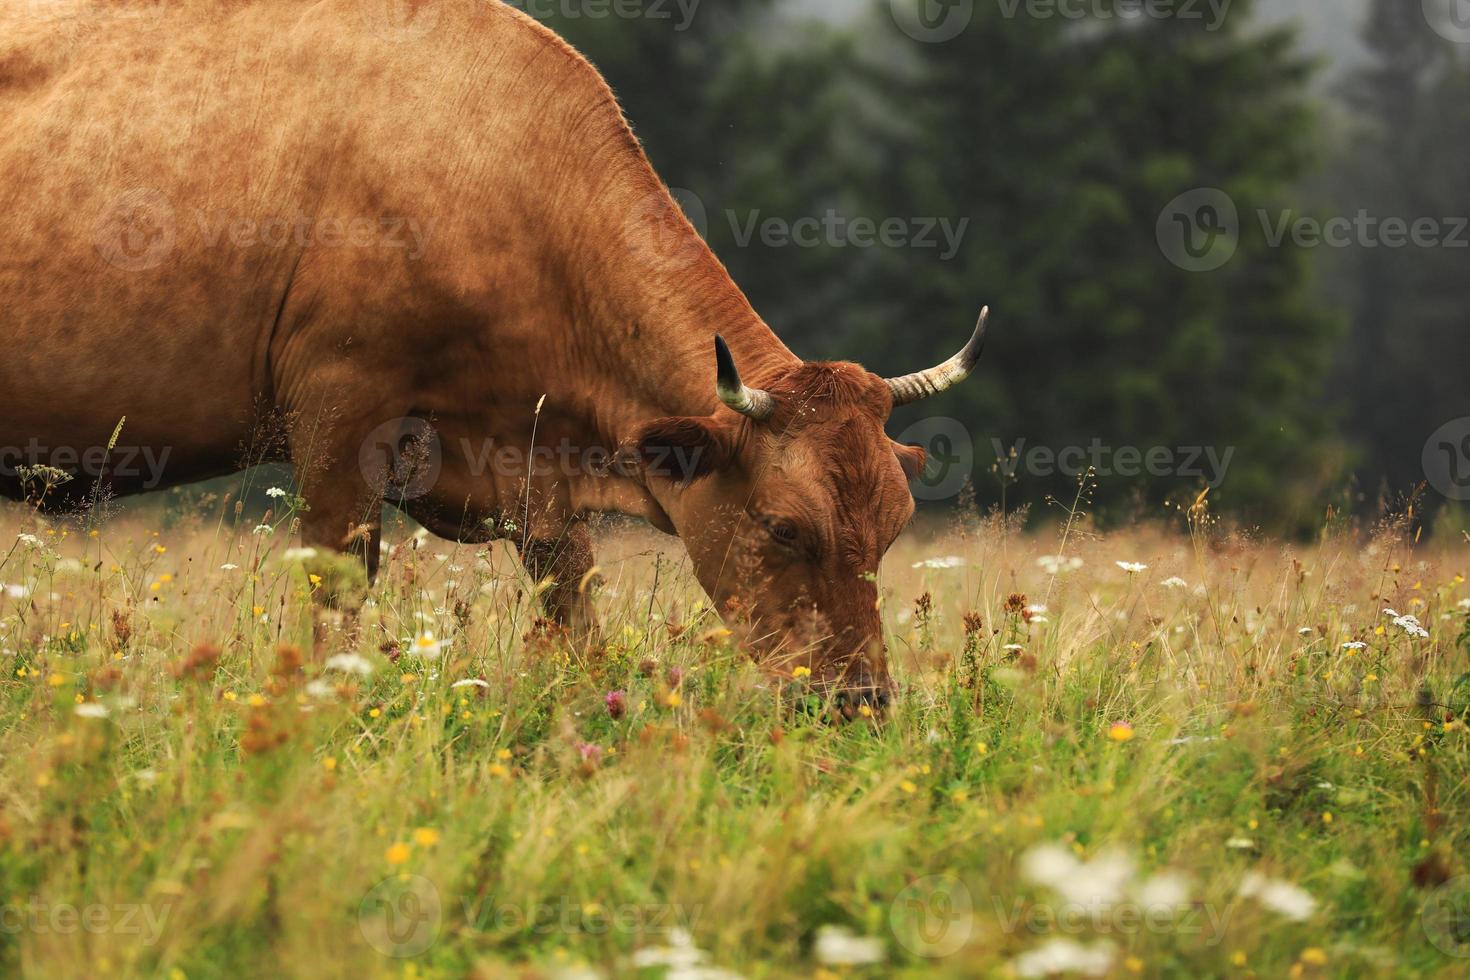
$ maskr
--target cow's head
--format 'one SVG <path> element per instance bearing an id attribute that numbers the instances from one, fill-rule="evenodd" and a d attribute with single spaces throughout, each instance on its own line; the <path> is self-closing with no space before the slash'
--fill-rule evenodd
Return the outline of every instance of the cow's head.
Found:
<path id="1" fill-rule="evenodd" d="M 876 578 L 881 558 L 911 518 L 915 507 L 907 484 L 924 468 L 923 450 L 894 443 L 883 430 L 892 409 L 942 391 L 964 379 L 975 365 L 984 342 L 986 313 L 982 312 L 974 334 L 962 351 L 943 364 L 917 374 L 885 380 L 852 363 L 809 363 L 790 368 L 758 389 L 744 386 L 725 342 L 716 337 L 717 387 L 722 406 L 710 416 L 659 418 L 644 425 L 636 438 L 651 489 L 686 543 L 699 581 L 732 622 L 745 623 L 751 641 L 767 663 L 786 668 L 809 667 L 815 680 L 856 699 L 886 703 L 891 685 L 882 637 Z"/>

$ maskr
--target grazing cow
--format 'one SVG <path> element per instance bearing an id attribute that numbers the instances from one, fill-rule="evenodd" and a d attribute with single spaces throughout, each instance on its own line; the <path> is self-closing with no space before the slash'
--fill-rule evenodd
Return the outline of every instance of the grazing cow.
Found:
<path id="1" fill-rule="evenodd" d="M 662 187 L 599 73 L 552 32 L 501 2 L 386 4 L 378 0 L 34 0 L 0 11 L 0 210 L 6 218 L 0 296 L 8 343 L 0 367 L 0 445 L 8 446 L 2 491 L 17 498 L 31 489 L 15 463 L 58 465 L 82 477 L 48 491 L 47 504 L 83 504 L 99 482 L 121 494 L 230 473 L 246 462 L 283 458 L 297 465 L 305 544 L 358 551 L 375 571 L 384 493 L 434 533 L 464 542 L 512 538 L 532 576 L 556 580 L 544 598 L 555 618 L 587 629 L 593 621 L 583 581 L 593 563 L 585 518 L 600 511 L 635 515 L 685 540 L 699 582 L 724 611 L 739 608 L 754 646 L 774 662 L 883 700 L 888 688 L 874 578 L 881 558 L 914 512 L 908 485 L 924 456 L 884 435 L 890 411 L 963 380 L 981 352 L 984 318 L 960 354 L 932 370 L 887 380 L 850 363 L 803 363 L 764 324 Z M 393 459 L 398 446 L 417 447 L 427 468 L 405 483 Z"/>

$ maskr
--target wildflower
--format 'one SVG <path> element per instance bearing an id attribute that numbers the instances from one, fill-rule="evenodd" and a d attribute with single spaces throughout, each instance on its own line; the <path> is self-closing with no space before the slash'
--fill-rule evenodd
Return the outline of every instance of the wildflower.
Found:
<path id="1" fill-rule="evenodd" d="M 913 563 L 912 568 L 950 569 L 963 566 L 967 563 L 964 557 L 951 555 L 942 557 L 932 558 Z"/>
<path id="2" fill-rule="evenodd" d="M 316 548 L 311 547 L 292 547 L 286 549 L 282 554 L 282 560 L 289 562 L 299 562 L 309 560 L 316 557 L 318 553 Z"/>
<path id="3" fill-rule="evenodd" d="M 240 567 L 234 563 L 225 563 L 219 566 L 220 570 L 229 571 L 237 570 Z"/>
<path id="4" fill-rule="evenodd" d="M 1024 650 L 1024 645 L 1012 643 L 1004 645 L 1003 649 L 1008 652 L 1019 652 Z"/>
<path id="5" fill-rule="evenodd" d="M 270 487 L 265 492 L 267 496 L 276 499 L 285 497 L 287 493 L 286 490 L 280 487 Z"/>
<path id="6" fill-rule="evenodd" d="M 818 962 L 831 966 L 854 966 L 875 964 L 883 961 L 885 957 L 884 942 L 879 938 L 857 936 L 846 928 L 834 925 L 824 925 L 817 930 L 813 951 Z"/>
<path id="7" fill-rule="evenodd" d="M 411 851 L 408 845 L 401 842 L 396 842 L 388 848 L 385 854 L 385 858 L 390 864 L 397 865 L 404 863 L 409 859 Z"/>
<path id="8" fill-rule="evenodd" d="M 307 683 L 304 688 L 305 693 L 311 697 L 321 700 L 326 700 L 335 696 L 336 691 L 333 685 L 322 679 L 318 678 Z"/>
<path id="9" fill-rule="evenodd" d="M 104 705 L 96 702 L 86 702 L 75 705 L 73 712 L 74 714 L 80 717 L 101 719 L 108 716 L 109 712 L 108 708 Z"/>
<path id="10" fill-rule="evenodd" d="M 266 536 L 271 534 L 274 532 L 274 528 L 268 524 L 259 524 L 252 530 L 252 534 L 259 536 Z"/>
<path id="11" fill-rule="evenodd" d="M 1029 881 L 1050 888 L 1068 901 L 1085 905 L 1108 904 L 1118 899 L 1133 875 L 1133 860 L 1118 852 L 1104 852 L 1085 862 L 1080 860 L 1064 847 L 1055 843 L 1041 845 L 1030 850 L 1021 858 L 1021 874 Z"/>
<path id="12" fill-rule="evenodd" d="M 21 533 L 17 535 L 17 539 L 20 543 L 24 544 L 33 549 L 40 549 L 44 547 L 42 542 L 36 535 L 28 533 Z"/>
<path id="13" fill-rule="evenodd" d="M 1418 618 L 1410 614 L 1395 616 L 1392 621 L 1394 625 L 1400 627 L 1408 635 L 1420 638 L 1428 638 L 1430 634 L 1422 626 Z"/>
<path id="14" fill-rule="evenodd" d="M 682 703 L 682 696 L 676 691 L 670 691 L 664 700 L 665 705 L 670 708 L 678 708 Z"/>
<path id="15" fill-rule="evenodd" d="M 436 640 L 434 634 L 430 631 L 425 631 L 417 636 L 410 642 L 408 652 L 412 655 L 422 658 L 433 658 L 441 655 L 443 646 L 442 641 Z"/>
<path id="16" fill-rule="evenodd" d="M 1187 588 L 1188 584 L 1185 580 L 1177 576 L 1173 576 L 1160 583 L 1165 588 L 1172 589 Z"/>
<path id="17" fill-rule="evenodd" d="M 66 681 L 65 676 L 59 673 L 52 673 L 47 679 L 48 686 L 57 687 L 64 685 Z"/>
<path id="18" fill-rule="evenodd" d="M 328 658 L 324 665 L 324 670 L 334 670 L 366 677 L 371 675 L 374 669 L 372 663 L 359 654 L 349 652 L 336 654 Z"/>
<path id="19" fill-rule="evenodd" d="M 1115 565 L 1127 573 L 1134 574 L 1139 573 L 1147 569 L 1147 565 L 1142 563 L 1121 561 L 1115 561 Z"/>
<path id="20" fill-rule="evenodd" d="M 488 768 L 489 774 L 493 777 L 501 779 L 510 779 L 510 770 L 505 766 L 499 763 L 492 763 Z"/>
<path id="21" fill-rule="evenodd" d="M 798 679 L 810 677 L 812 673 L 810 667 L 804 666 L 798 666 L 793 671 L 793 677 Z"/>
<path id="22" fill-rule="evenodd" d="M 1315 631 L 1310 627 L 1302 627 L 1297 630 L 1299 635 L 1310 635 Z"/>
<path id="23" fill-rule="evenodd" d="M 1083 566 L 1083 560 L 1077 556 L 1065 557 L 1058 555 L 1043 555 L 1037 559 L 1037 563 L 1043 570 L 1052 575 L 1075 570 Z"/>
<path id="24" fill-rule="evenodd" d="M 1470 598 L 1463 598 L 1457 604 L 1459 609 L 1467 611 L 1470 611 Z"/>
<path id="25" fill-rule="evenodd" d="M 451 684 L 451 689 L 459 689 L 469 687 L 475 687 L 481 689 L 489 689 L 490 685 L 487 681 L 481 678 L 467 678 L 456 681 Z"/>
<path id="26" fill-rule="evenodd" d="M 436 845 L 440 838 L 440 835 L 438 831 L 432 828 L 424 827 L 420 827 L 413 831 L 413 839 L 416 844 L 425 847 L 430 847 Z"/>
<path id="27" fill-rule="evenodd" d="M 905 779 L 899 783 L 899 788 L 904 792 L 908 794 L 912 794 L 916 792 L 917 788 L 916 784 L 909 780 Z"/>
<path id="28" fill-rule="evenodd" d="M 330 756 L 322 758 L 322 767 L 329 772 L 334 771 L 338 763 L 337 758 Z"/>
<path id="29" fill-rule="evenodd" d="M 1302 963 L 1315 966 L 1324 966 L 1328 961 L 1328 957 L 1324 950 L 1318 947 L 1308 947 L 1302 951 L 1299 958 Z"/>
<path id="30" fill-rule="evenodd" d="M 1108 731 L 1108 738 L 1114 741 L 1122 743 L 1131 740 L 1134 736 L 1134 730 L 1132 725 L 1124 721 L 1117 721 L 1112 724 Z"/>
<path id="31" fill-rule="evenodd" d="M 705 975 L 705 970 L 695 970 L 705 962 L 706 954 L 695 946 L 688 932 L 680 928 L 670 929 L 667 935 L 667 945 L 660 947 L 645 947 L 634 952 L 630 962 L 637 970 L 661 966 L 670 967 L 670 972 L 685 975 Z"/>
<path id="32" fill-rule="evenodd" d="M 1254 871 L 1247 874 L 1241 883 L 1239 890 L 1240 897 L 1255 898 L 1264 906 L 1292 921 L 1302 922 L 1311 917 L 1316 907 L 1316 901 L 1309 892 L 1290 882 L 1278 879 L 1272 879 Z"/>
<path id="33" fill-rule="evenodd" d="M 1048 607 L 1044 604 L 1030 604 L 1025 607 L 1024 613 L 1034 616 L 1046 613 Z"/>
<path id="34" fill-rule="evenodd" d="M 1089 947 L 1071 940 L 1058 938 L 1049 940 L 1037 947 L 1018 956 L 1011 965 L 1017 976 L 1024 978 L 1045 977 L 1073 972 L 1091 976 L 1102 976 L 1110 970 L 1115 955 L 1113 945 L 1102 941 Z"/>
<path id="35" fill-rule="evenodd" d="M 1350 641 L 1342 644 L 1341 648 L 1345 650 L 1349 650 L 1353 651 L 1365 649 L 1367 644 L 1359 641 Z"/>
<path id="36" fill-rule="evenodd" d="M 609 715 L 613 720 L 620 720 L 626 714 L 626 693 L 620 690 L 607 691 L 603 702 Z"/>

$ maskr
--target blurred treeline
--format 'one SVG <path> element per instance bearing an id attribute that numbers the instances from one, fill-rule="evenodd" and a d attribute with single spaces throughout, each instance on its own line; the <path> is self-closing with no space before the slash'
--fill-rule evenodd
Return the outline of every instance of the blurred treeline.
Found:
<path id="1" fill-rule="evenodd" d="M 665 183 L 693 194 L 699 225 L 763 317 L 802 357 L 856 359 L 883 373 L 903 373 L 946 358 L 964 341 L 982 302 L 993 307 L 989 346 L 976 380 L 894 419 L 894 435 L 923 415 L 954 416 L 972 431 L 978 499 L 1039 503 L 1049 494 L 1071 500 L 1076 481 L 1027 473 L 1026 447 L 1233 447 L 1227 476 L 1209 497 L 1214 509 L 1283 532 L 1321 526 L 1328 509 L 1365 515 L 1405 500 L 1424 479 L 1420 458 L 1426 437 L 1445 421 L 1470 414 L 1470 248 L 1272 245 L 1262 226 L 1301 216 L 1447 217 L 1470 214 L 1470 49 L 1434 32 L 1416 0 L 1373 0 L 1363 32 L 1372 61 L 1328 86 L 1290 28 L 1265 28 L 1247 0 L 1233 0 L 1219 24 L 1203 2 L 1199 19 L 1109 17 L 1111 0 L 1072 5 L 1088 17 L 1030 16 L 1025 1 L 976 0 L 968 26 L 951 40 L 923 44 L 901 30 L 893 6 L 926 4 L 930 19 L 947 8 L 930 0 L 873 0 L 865 16 L 822 22 L 809 18 L 817 0 L 704 0 L 687 20 L 670 1 L 666 17 L 588 17 L 581 4 L 527 4 L 603 70 Z M 1224 190 L 1240 210 L 1238 251 L 1218 271 L 1187 271 L 1170 262 L 1155 237 L 1161 213 L 1180 194 L 1202 186 Z M 924 219 L 969 220 L 953 256 L 936 229 L 937 247 L 826 244 L 804 247 L 747 236 L 752 220 L 822 218 L 831 210 L 846 217 L 903 218 L 916 235 Z M 1196 497 L 1199 475 L 1100 478 L 1092 507 L 1123 518 Z M 1013 482 L 994 469 L 997 450 L 1025 440 Z M 1420 497 L 1421 514 L 1438 500 L 1431 489 Z"/>

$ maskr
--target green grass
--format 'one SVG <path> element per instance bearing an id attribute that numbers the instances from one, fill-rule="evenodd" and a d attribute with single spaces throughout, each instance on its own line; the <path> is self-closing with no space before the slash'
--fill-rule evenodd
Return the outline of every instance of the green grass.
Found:
<path id="1" fill-rule="evenodd" d="M 746 976 L 1015 975 L 1051 939 L 1093 950 L 1109 976 L 1464 975 L 1438 909 L 1469 905 L 1466 737 L 1454 682 L 1467 671 L 1465 548 L 1421 546 L 1389 534 L 1304 547 L 1207 534 L 1174 537 L 1152 529 L 1071 538 L 1083 567 L 1052 576 L 1037 564 L 1058 542 L 990 527 L 909 533 L 886 561 L 881 586 L 900 698 L 888 717 L 835 725 L 802 679 L 767 676 L 729 647 L 672 539 L 622 529 L 600 540 L 607 650 L 593 655 L 535 631 L 534 589 L 505 552 L 399 538 L 361 617 L 356 649 L 374 668 L 370 677 L 324 670 L 319 660 L 350 643 L 339 631 L 313 656 L 311 590 L 331 583 L 330 561 L 285 561 L 288 534 L 181 525 L 158 536 L 132 521 L 92 536 L 48 528 L 13 510 L 3 540 L 33 532 L 0 563 L 0 581 L 31 590 L 0 598 L 0 974 L 36 976 L 663 976 L 645 962 L 685 930 L 709 965 Z M 1240 892 L 1252 872 L 1304 888 L 1313 904 L 1299 922 Z M 831 926 L 877 941 L 884 962 L 862 967 L 833 963 Z M 1086 888 L 1106 862 L 1126 858 L 1134 868 L 1079 907 L 1053 888 Z M 1052 887 L 1027 870 L 1049 844 L 1083 863 Z M 438 658 L 416 659 L 407 640 L 428 629 L 445 644 Z M 1383 609 L 1416 614 L 1432 635 L 1413 639 Z M 1143 882 L 1176 884 L 1170 899 L 1139 897 Z M 912 568 L 915 561 L 961 555 L 958 568 Z M 623 691 L 621 718 L 608 710 L 608 692 Z M 76 713 L 79 703 L 103 705 L 105 718 Z"/>

